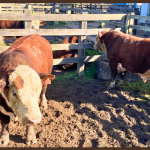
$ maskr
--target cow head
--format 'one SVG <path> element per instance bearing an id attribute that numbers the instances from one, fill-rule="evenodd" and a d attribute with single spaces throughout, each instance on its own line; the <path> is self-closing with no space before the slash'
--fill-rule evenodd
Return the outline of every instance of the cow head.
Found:
<path id="1" fill-rule="evenodd" d="M 16 69 L 9 74 L 7 78 L 6 77 L 6 76 L 0 80 L 0 91 L 2 95 L 6 100 L 7 105 L 12 108 L 13 112 L 18 116 L 21 118 L 22 122 L 24 125 L 38 123 L 41 121 L 41 113 L 39 108 L 38 103 L 42 88 L 42 84 L 41 80 L 45 80 L 49 77 L 43 77 L 43 79 L 40 79 L 39 75 L 32 69 L 28 66 L 24 65 L 19 65 Z"/>
<path id="2" fill-rule="evenodd" d="M 32 24 L 32 28 L 35 29 L 39 29 L 39 27 L 44 25 L 46 23 L 44 21 L 34 20 L 30 23 Z"/>
<path id="3" fill-rule="evenodd" d="M 97 35 L 96 40 L 94 45 L 94 49 L 98 51 L 101 51 L 107 53 L 106 44 L 105 46 L 104 41 L 105 40 L 101 39 L 102 35 L 106 33 L 108 31 L 104 31 L 100 32 L 98 30 L 98 37 Z"/>

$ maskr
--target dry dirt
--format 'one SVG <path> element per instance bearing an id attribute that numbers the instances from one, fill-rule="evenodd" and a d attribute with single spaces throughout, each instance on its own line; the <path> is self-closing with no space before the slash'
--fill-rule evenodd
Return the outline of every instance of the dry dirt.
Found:
<path id="1" fill-rule="evenodd" d="M 125 91 L 118 87 L 114 90 L 108 91 L 105 89 L 107 88 L 106 81 L 100 80 L 96 77 L 95 77 L 94 81 L 84 82 L 80 76 L 78 81 L 71 79 L 64 83 L 60 83 L 59 81 L 53 81 L 51 85 L 49 85 L 46 94 L 48 106 L 46 110 L 41 109 L 43 117 L 41 122 L 34 127 L 37 139 L 37 143 L 29 146 L 30 147 L 148 147 L 150 143 L 150 108 L 144 104 L 136 100 L 139 93 L 134 91 Z M 9 143 L 7 147 L 28 147 L 25 143 L 25 134 L 26 129 L 25 126 L 22 126 L 20 121 L 15 122 L 11 122 L 9 127 L 10 133 L 10 139 Z M 62 71 L 55 67 L 54 66 L 53 73 L 57 76 L 61 74 L 64 74 L 68 71 Z M 1 131 L 1 125 L 0 128 Z"/>
<path id="2" fill-rule="evenodd" d="M 58 81 L 52 81 L 52 84 L 48 86 L 46 94 L 48 106 L 46 110 L 41 109 L 43 117 L 41 122 L 35 125 L 34 128 L 36 135 L 37 139 L 37 143 L 29 146 L 25 145 L 26 134 L 26 130 L 25 126 L 21 125 L 20 121 L 15 122 L 11 122 L 9 127 L 10 135 L 10 139 L 9 143 L 7 147 L 150 147 L 150 108 L 141 102 L 137 101 L 136 98 L 138 97 L 139 93 L 135 91 L 126 91 L 119 87 L 114 90 L 108 91 L 105 89 L 107 88 L 106 81 L 100 80 L 96 77 L 95 77 L 94 81 L 84 82 L 80 76 L 78 81 L 72 79 L 68 79 L 67 83 L 61 83 Z M 55 67 L 54 66 L 53 73 L 57 76 L 65 73 L 68 71 L 62 71 Z M 4 147 L 1 144 L 0 147 Z M 1 124 L 0 129 L 1 131 Z"/>

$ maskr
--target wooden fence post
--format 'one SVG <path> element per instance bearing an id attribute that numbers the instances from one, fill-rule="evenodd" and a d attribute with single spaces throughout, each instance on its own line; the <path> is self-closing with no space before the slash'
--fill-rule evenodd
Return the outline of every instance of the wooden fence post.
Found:
<path id="1" fill-rule="evenodd" d="M 4 39 L 1 35 L 0 37 L 0 45 L 3 45 L 4 44 L 4 40 L 2 39 Z M 2 12 L 1 7 L 2 9 L 2 4 L 0 4 L 0 15 Z"/>
<path id="2" fill-rule="evenodd" d="M 126 33 L 127 35 L 128 30 L 128 26 L 129 14 L 126 14 L 124 27 L 124 33 Z"/>
<path id="3" fill-rule="evenodd" d="M 33 13 L 33 5 L 29 5 L 28 3 L 28 9 L 26 10 L 25 11 L 26 14 L 30 14 Z M 32 28 L 32 24 L 30 23 L 33 21 L 25 21 L 25 29 L 31 29 Z"/>
<path id="4" fill-rule="evenodd" d="M 2 13 L 1 7 L 2 9 L 2 4 L 0 4 L 0 13 Z"/>
<path id="5" fill-rule="evenodd" d="M 58 21 L 54 21 L 54 28 L 58 28 Z M 58 37 L 56 35 L 54 38 L 54 41 L 58 41 Z M 55 13 L 58 13 L 59 11 L 60 10 L 55 8 Z"/>
<path id="6" fill-rule="evenodd" d="M 105 28 L 105 23 L 103 22 L 99 22 L 99 28 Z"/>
<path id="7" fill-rule="evenodd" d="M 79 76 L 83 76 L 84 74 L 84 63 L 77 63 L 77 72 Z M 79 21 L 79 28 L 82 29 L 87 29 L 87 21 Z M 85 56 L 85 49 L 81 49 L 79 50 L 78 51 L 78 57 Z M 78 42 L 81 43 L 85 43 L 86 41 L 86 36 L 79 36 L 79 38 Z M 82 14 L 87 14 L 87 12 L 82 12 Z"/>
<path id="8" fill-rule="evenodd" d="M 128 34 L 132 34 L 133 35 L 132 29 L 133 30 L 132 28 L 128 28 L 129 25 L 134 25 L 134 19 L 130 19 L 130 14 L 127 14 L 125 22 L 125 28 L 124 33 Z M 131 15 L 135 15 L 135 13 L 131 13 Z"/>
<path id="9" fill-rule="evenodd" d="M 67 21 L 66 23 L 68 28 L 70 28 L 70 22 Z M 66 13 L 67 14 L 71 14 L 71 10 L 67 10 Z M 68 6 L 68 8 L 71 8 L 71 6 Z"/>

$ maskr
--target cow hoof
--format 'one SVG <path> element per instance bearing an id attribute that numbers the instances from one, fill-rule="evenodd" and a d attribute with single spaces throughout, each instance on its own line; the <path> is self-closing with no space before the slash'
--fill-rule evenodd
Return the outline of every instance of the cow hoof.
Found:
<path id="1" fill-rule="evenodd" d="M 29 145 L 37 143 L 37 140 L 35 138 L 34 140 L 32 139 L 29 140 L 29 138 L 26 142 L 26 145 Z"/>
<path id="2" fill-rule="evenodd" d="M 47 100 L 45 96 L 45 95 L 44 93 L 41 97 L 40 107 L 43 107 L 41 108 L 46 109 L 47 107 Z"/>
<path id="3" fill-rule="evenodd" d="M 4 145 L 8 145 L 9 139 L 9 133 L 5 131 L 2 131 L 1 136 L 1 142 L 0 143 Z"/>
<path id="4" fill-rule="evenodd" d="M 108 85 L 107 90 L 111 90 L 115 88 L 115 86 L 109 86 Z"/>
<path id="5" fill-rule="evenodd" d="M 36 137 L 34 131 L 33 126 L 27 126 L 26 131 L 27 129 L 26 134 L 26 144 L 28 145 L 37 143 Z"/>
<path id="6" fill-rule="evenodd" d="M 121 81 L 117 84 L 120 86 L 124 84 L 124 81 L 123 80 L 119 80 Z"/>

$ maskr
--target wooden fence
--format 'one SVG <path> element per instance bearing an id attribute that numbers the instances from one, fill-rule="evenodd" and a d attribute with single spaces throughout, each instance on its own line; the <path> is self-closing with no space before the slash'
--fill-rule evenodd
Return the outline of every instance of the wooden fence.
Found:
<path id="1" fill-rule="evenodd" d="M 109 12 L 116 13 L 129 13 L 134 12 L 134 5 L 118 5 L 110 4 L 94 3 L 57 3 L 56 6 L 59 7 L 70 7 L 76 9 L 82 9 L 91 10 L 95 10 L 103 12 L 104 10 L 104 12 L 108 12 L 109 9 Z M 76 13 L 75 11 L 74 13 Z"/>
<path id="2" fill-rule="evenodd" d="M 106 60 L 107 59 L 106 55 L 85 56 L 85 49 L 88 48 L 93 48 L 93 43 L 85 43 L 86 36 L 89 35 L 97 35 L 98 31 L 107 30 L 121 30 L 121 28 L 103 28 L 87 29 L 87 21 L 99 21 L 99 19 L 104 20 L 123 20 L 125 21 L 124 28 L 125 34 L 131 28 L 137 28 L 139 27 L 130 24 L 130 21 L 131 23 L 133 19 L 141 19 L 150 20 L 148 17 L 123 14 L 87 14 L 86 12 L 82 12 L 82 14 L 37 14 L 33 13 L 33 6 L 29 5 L 27 10 L 22 14 L 15 14 L 15 15 L 11 13 L 0 14 L 0 20 L 24 20 L 25 22 L 25 29 L 0 29 L 0 35 L 3 36 L 24 36 L 32 34 L 38 34 L 44 36 L 58 36 L 75 35 L 79 36 L 79 43 L 71 44 L 51 44 L 52 48 L 52 50 L 59 50 L 74 49 L 78 49 L 78 57 L 76 58 L 54 59 L 54 65 L 66 64 L 71 63 L 77 63 L 77 71 L 79 76 L 84 75 L 84 63 L 86 62 L 90 62 L 102 60 Z M 77 29 L 32 29 L 31 26 L 31 21 L 33 20 L 48 21 L 78 21 L 79 23 L 79 28 Z M 1 52 L 5 50 L 10 46 L 0 46 L 0 52 Z M 150 29 L 149 29 L 145 27 L 141 27 L 139 28 L 148 31 L 150 31 Z"/>
<path id="3" fill-rule="evenodd" d="M 54 7 L 50 5 L 52 4 L 50 3 L 26 3 L 22 4 L 12 3 L 0 3 L 0 13 L 7 13 L 5 12 L 10 13 L 18 13 L 16 14 L 20 13 L 24 13 L 24 11 L 28 9 L 28 5 L 32 5 L 33 7 L 33 13 L 39 13 L 37 14 L 41 13 L 43 14 L 44 13 L 49 14 L 47 13 L 51 13 L 51 9 Z"/>

